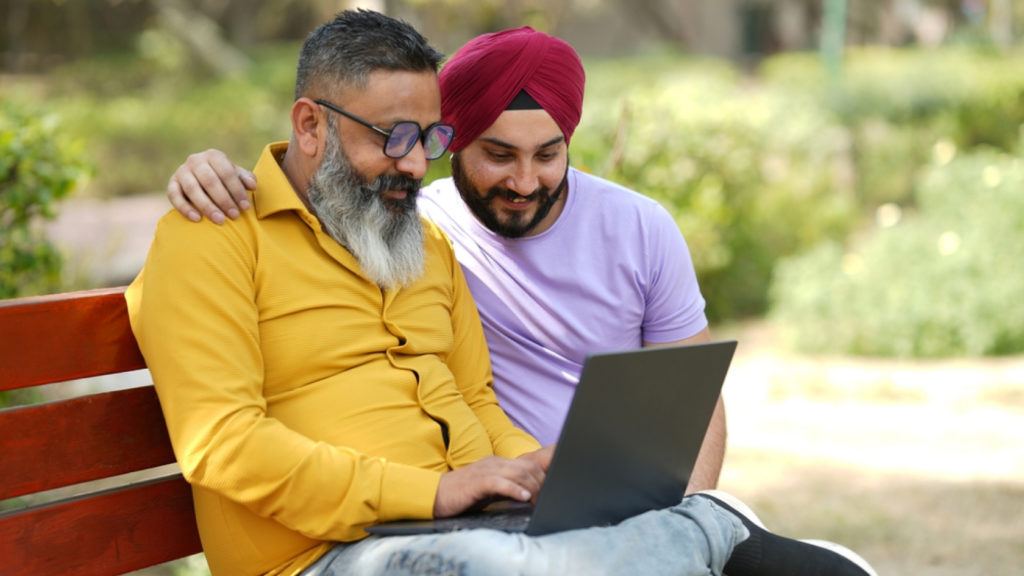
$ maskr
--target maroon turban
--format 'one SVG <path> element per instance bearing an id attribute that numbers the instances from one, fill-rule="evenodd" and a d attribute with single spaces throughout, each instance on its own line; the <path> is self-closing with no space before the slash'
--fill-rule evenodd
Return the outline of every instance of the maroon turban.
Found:
<path id="1" fill-rule="evenodd" d="M 562 40 L 526 27 L 478 36 L 464 45 L 440 71 L 442 120 L 455 126 L 455 139 L 450 150 L 456 152 L 466 147 L 490 126 L 523 89 L 551 116 L 561 129 L 568 143 L 581 118 L 585 76 L 581 60 L 573 48 Z"/>

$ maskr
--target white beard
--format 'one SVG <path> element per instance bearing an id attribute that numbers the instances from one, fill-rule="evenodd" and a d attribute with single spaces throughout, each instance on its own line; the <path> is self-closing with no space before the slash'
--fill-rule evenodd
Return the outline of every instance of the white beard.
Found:
<path id="1" fill-rule="evenodd" d="M 309 201 L 325 232 L 346 249 L 356 258 L 366 276 L 384 290 L 395 289 L 410 285 L 422 276 L 425 257 L 423 228 L 416 211 L 415 202 L 421 181 L 394 175 L 383 175 L 370 184 L 358 174 L 341 149 L 333 124 L 329 124 L 328 138 L 323 162 L 314 175 L 307 191 Z M 390 189 L 406 189 L 408 194 L 405 202 L 386 201 L 381 193 Z"/>

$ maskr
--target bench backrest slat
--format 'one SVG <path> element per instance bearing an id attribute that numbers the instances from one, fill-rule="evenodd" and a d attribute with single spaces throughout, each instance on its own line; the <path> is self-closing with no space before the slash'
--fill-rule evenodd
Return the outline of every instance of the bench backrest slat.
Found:
<path id="1" fill-rule="evenodd" d="M 190 488 L 178 474 L 170 477 L 82 498 L 31 509 L 31 513 L 11 516 L 0 515 L 0 575 L 107 576 L 136 570 L 200 552 L 201 548 L 195 525 Z"/>
<path id="2" fill-rule="evenodd" d="M 136 344 L 128 320 L 123 287 L 0 301 L 0 390 L 33 386 L 99 375 L 123 372 L 144 368 L 145 364 Z"/>
<path id="3" fill-rule="evenodd" d="M 167 433 L 163 426 L 162 414 L 153 387 L 146 386 L 9 410 L 0 417 L 0 437 L 4 443 L 0 463 L 0 500 L 174 463 L 175 459 Z"/>
<path id="4" fill-rule="evenodd" d="M 64 400 L 0 410 L 0 500 L 22 497 L 27 501 L 39 501 L 38 492 L 52 502 L 12 508 L 0 512 L 0 574 L 44 576 L 113 576 L 201 552 L 190 488 L 181 475 L 158 467 L 175 462 L 159 403 L 152 385 L 113 391 L 102 391 Z M 146 367 L 130 328 L 122 287 L 0 301 L 0 391 L 31 388 L 56 382 L 137 370 Z M 103 488 L 81 483 L 98 479 Z"/>

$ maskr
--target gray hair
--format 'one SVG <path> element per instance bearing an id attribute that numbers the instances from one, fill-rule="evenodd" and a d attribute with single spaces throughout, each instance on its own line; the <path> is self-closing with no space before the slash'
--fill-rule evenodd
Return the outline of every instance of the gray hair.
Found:
<path id="1" fill-rule="evenodd" d="M 295 99 L 310 95 L 326 98 L 326 94 L 315 94 L 315 90 L 337 89 L 350 86 L 361 88 L 365 86 L 371 73 L 379 70 L 421 72 L 432 71 L 436 73 L 444 55 L 429 45 L 424 37 L 409 24 L 372 11 L 360 9 L 342 11 L 332 20 L 320 26 L 307 37 L 298 59 L 295 93 Z"/>

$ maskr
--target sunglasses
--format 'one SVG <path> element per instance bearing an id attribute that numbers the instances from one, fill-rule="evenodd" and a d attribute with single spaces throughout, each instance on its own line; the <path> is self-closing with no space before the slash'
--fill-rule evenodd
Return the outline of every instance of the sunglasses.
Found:
<path id="1" fill-rule="evenodd" d="M 389 129 L 384 129 L 321 99 L 314 99 L 316 103 L 369 128 L 386 137 L 383 149 L 384 154 L 389 158 L 398 159 L 407 155 L 413 148 L 417 141 L 422 141 L 426 159 L 435 160 L 443 156 L 450 146 L 454 138 L 454 128 L 451 124 L 435 123 L 423 129 L 414 121 L 401 121 L 396 123 Z"/>

